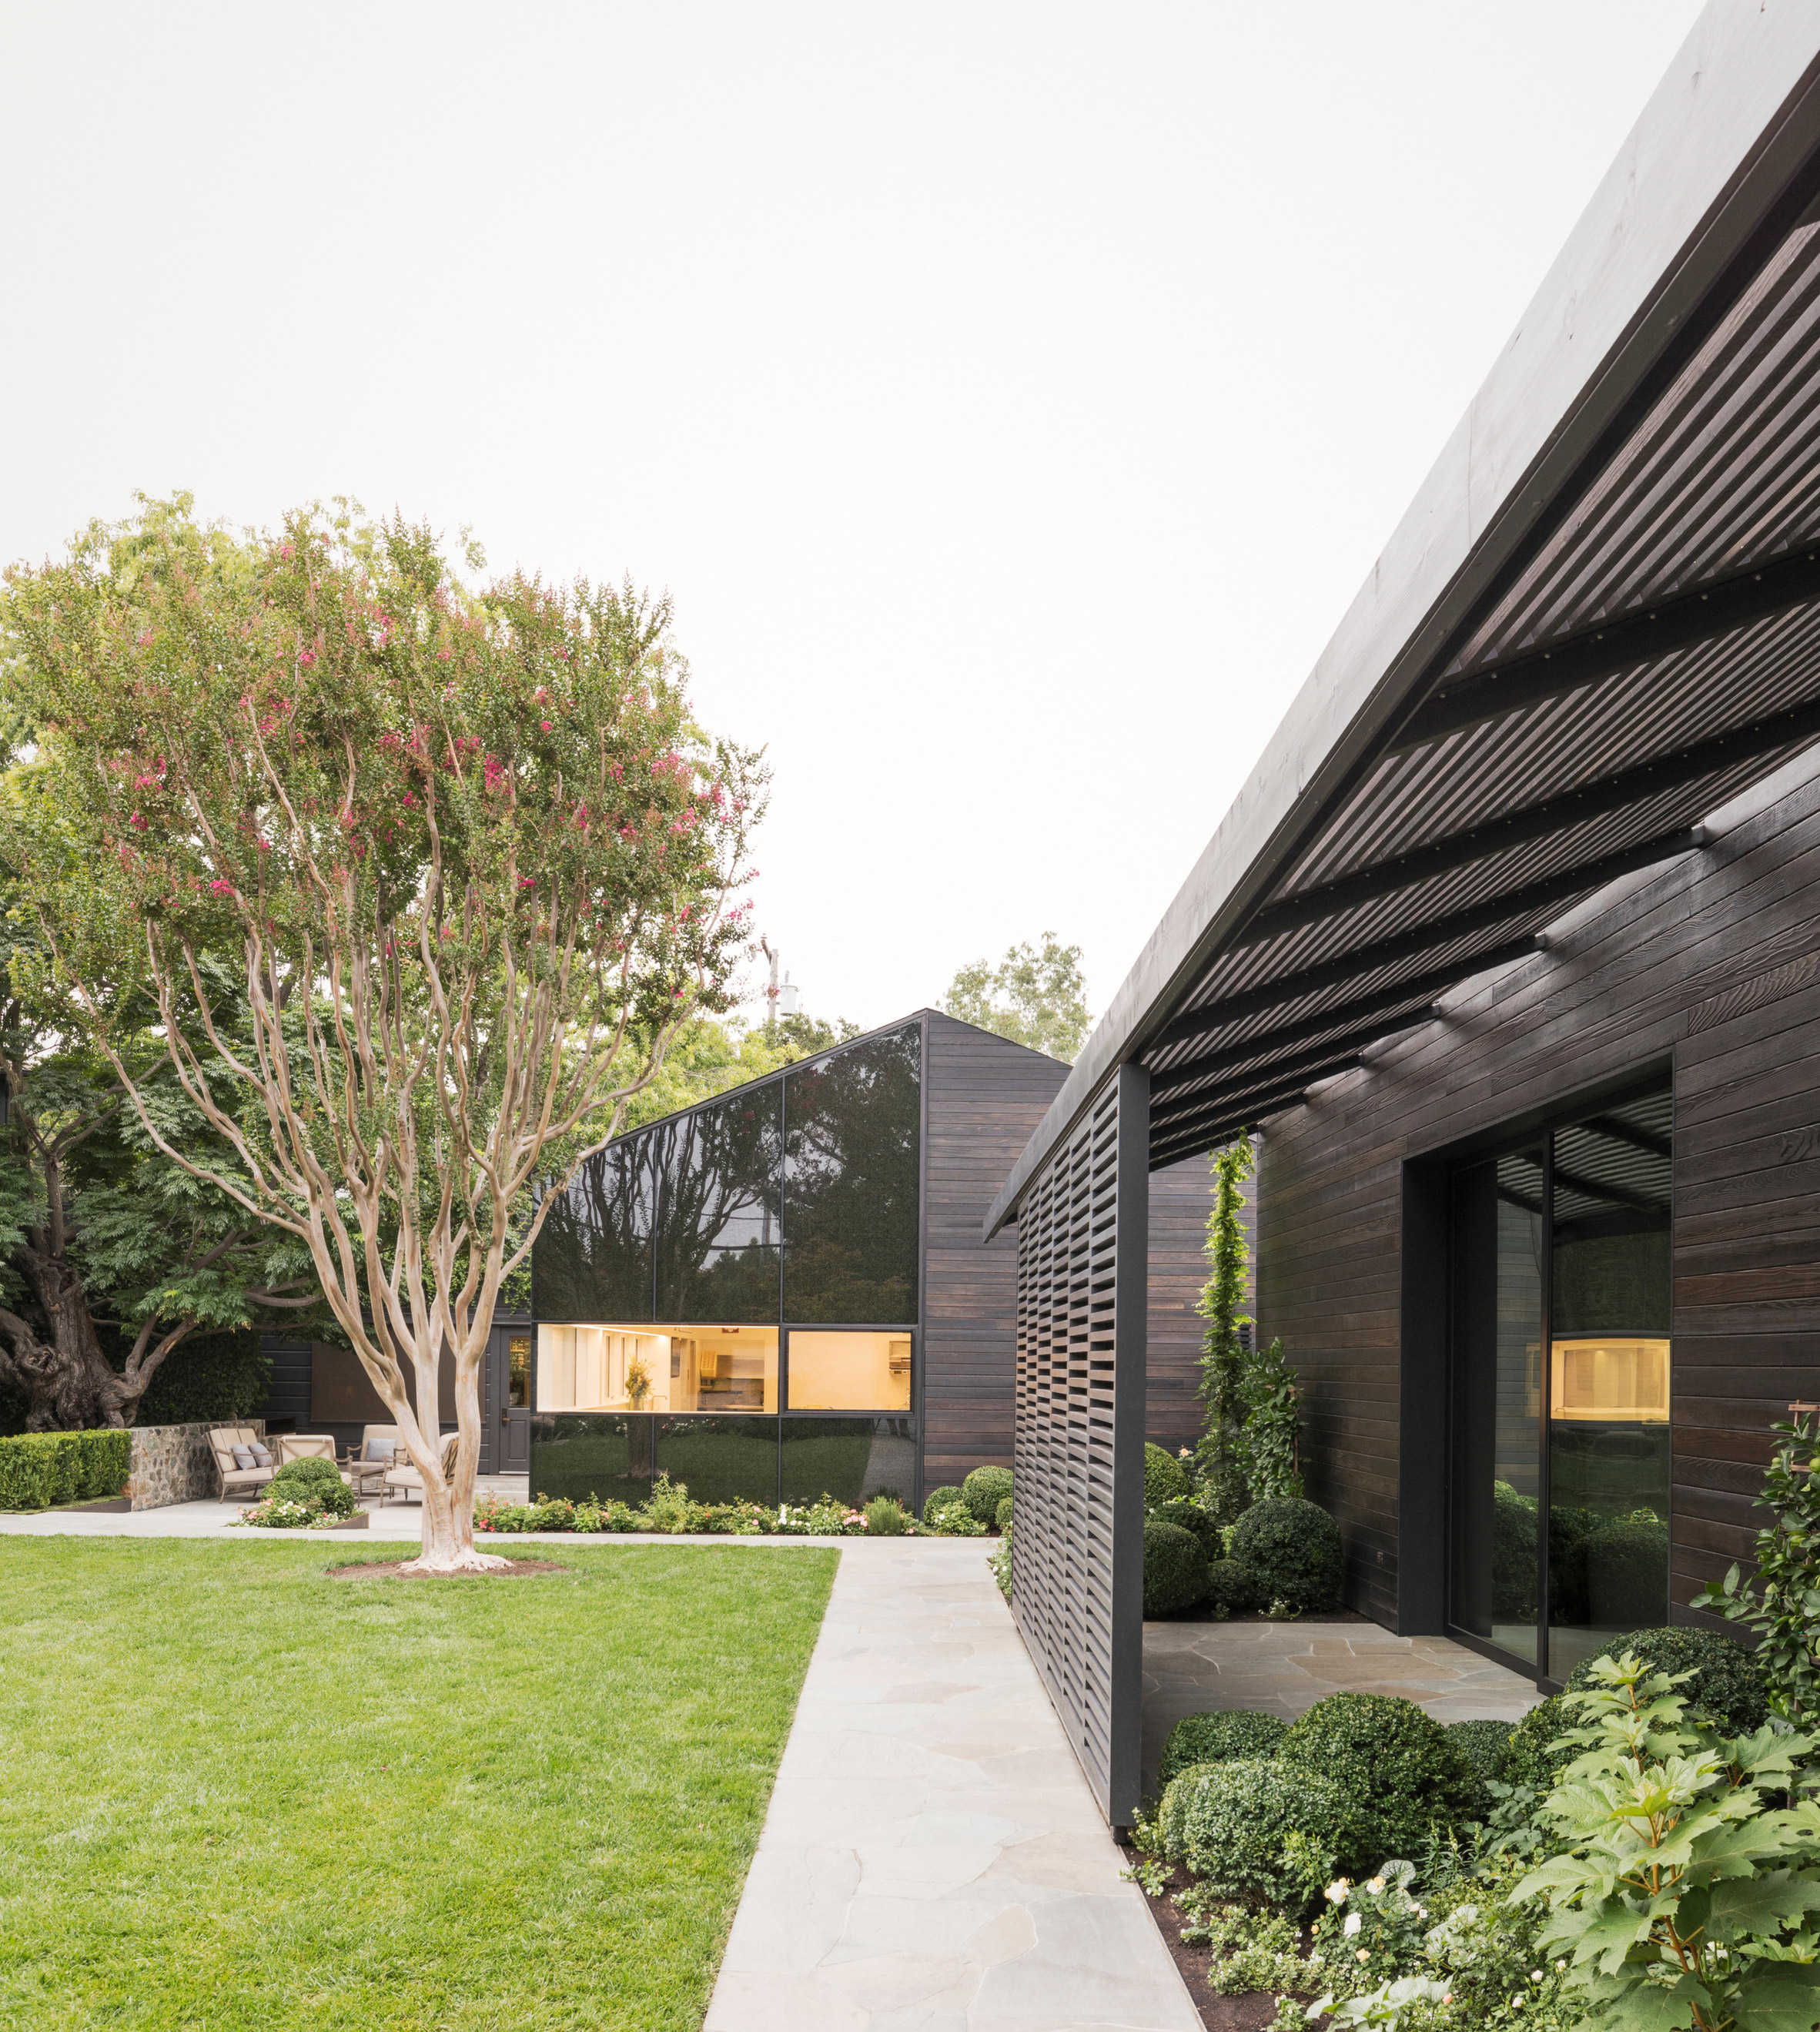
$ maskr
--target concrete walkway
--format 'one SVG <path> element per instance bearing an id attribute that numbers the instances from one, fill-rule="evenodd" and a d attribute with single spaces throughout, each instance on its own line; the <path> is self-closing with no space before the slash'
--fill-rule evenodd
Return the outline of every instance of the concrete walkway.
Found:
<path id="1" fill-rule="evenodd" d="M 975 1541 L 848 1541 L 710 2008 L 704 2032 L 1199 2032 L 1200 2020 L 1097 1809 Z"/>
<path id="2" fill-rule="evenodd" d="M 250 1529 L 238 1523 L 241 1503 L 207 1499 L 133 1512 L 93 1511 L 73 1508 L 25 1513 L 0 1512 L 0 1536 L 99 1536 L 210 1537 L 221 1536 L 248 1541 L 296 1541 L 300 1536 L 349 1540 L 356 1544 L 371 1539 L 421 1541 L 422 1506 L 412 1500 L 362 1503 L 369 1524 L 352 1533 L 313 1533 Z M 505 1501 L 527 1501 L 528 1477 L 477 1477 L 476 1495 L 495 1493 Z"/>

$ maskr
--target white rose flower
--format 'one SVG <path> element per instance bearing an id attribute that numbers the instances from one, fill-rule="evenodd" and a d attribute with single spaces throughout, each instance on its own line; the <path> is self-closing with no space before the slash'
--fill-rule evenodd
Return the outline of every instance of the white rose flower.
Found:
<path id="1" fill-rule="evenodd" d="M 1350 1886 L 1348 1880 L 1342 1877 L 1337 1879 L 1326 1888 L 1323 1896 L 1329 1901 L 1337 1906 L 1343 1904 L 1346 1902 Z"/>
<path id="2" fill-rule="evenodd" d="M 1381 1877 L 1374 1877 L 1369 1881 L 1367 1888 L 1374 1896 L 1382 1896 L 1386 1888 L 1386 1880 Z"/>
<path id="3" fill-rule="evenodd" d="M 1356 1935 L 1362 1928 L 1362 1917 L 1358 1912 L 1353 1912 L 1347 1916 L 1343 1926 L 1343 1934 L 1348 1937 Z"/>

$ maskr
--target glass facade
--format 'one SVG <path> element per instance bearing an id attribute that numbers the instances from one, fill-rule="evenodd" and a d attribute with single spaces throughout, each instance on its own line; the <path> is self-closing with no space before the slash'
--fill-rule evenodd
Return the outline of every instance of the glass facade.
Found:
<path id="1" fill-rule="evenodd" d="M 609 1494 L 606 1486 L 579 1486 L 591 1474 L 635 1485 L 667 1471 L 703 1501 L 745 1495 L 764 1502 L 867 1492 L 882 1485 L 916 1500 L 915 1343 L 919 1305 L 922 1025 L 914 1022 L 856 1042 L 617 1141 L 591 1163 L 548 1214 L 533 1257 L 533 1291 L 538 1328 L 531 1470 L 534 1488 L 550 1493 Z"/>
<path id="2" fill-rule="evenodd" d="M 1666 1620 L 1669 1571 L 1672 1095 L 1663 1084 L 1455 1171 L 1451 1201 L 1453 1373 L 1450 1592 L 1453 1623 L 1559 1681 L 1613 1634 Z"/>

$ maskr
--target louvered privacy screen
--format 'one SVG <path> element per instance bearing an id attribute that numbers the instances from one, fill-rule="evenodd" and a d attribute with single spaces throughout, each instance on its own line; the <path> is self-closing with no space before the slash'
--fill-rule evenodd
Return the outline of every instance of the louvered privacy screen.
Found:
<path id="1" fill-rule="evenodd" d="M 1123 1066 L 1027 1189 L 1019 1213 L 1013 1608 L 1016 1620 L 1102 1811 L 1114 1826 L 1129 1825 L 1139 1806 L 1142 1664 L 1142 1541 L 1147 1217 L 1148 1074 L 1140 1066 Z"/>

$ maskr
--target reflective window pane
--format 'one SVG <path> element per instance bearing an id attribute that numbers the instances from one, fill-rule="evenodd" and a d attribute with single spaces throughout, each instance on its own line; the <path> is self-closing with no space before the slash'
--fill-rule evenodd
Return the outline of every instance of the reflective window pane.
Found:
<path id="1" fill-rule="evenodd" d="M 1671 1235 L 1671 1097 L 1665 1089 L 1578 1122 L 1554 1135 L 1550 1373 L 1548 1672 L 1561 1679 L 1613 1635 L 1667 1619 L 1671 1467 L 1669 1408 Z"/>
<path id="2" fill-rule="evenodd" d="M 673 1417 L 658 1421 L 656 1432 L 657 1468 L 674 1483 L 686 1485 L 692 1499 L 704 1503 L 747 1500 L 772 1507 L 778 1500 L 778 1426 L 776 1420 L 755 1420 L 748 1418 Z"/>
<path id="3" fill-rule="evenodd" d="M 671 1126 L 659 1212 L 658 1247 L 658 1310 L 665 1318 L 707 1320 L 776 1318 L 778 1312 L 781 1175 L 781 1082 L 774 1081 L 695 1112 Z"/>
<path id="4" fill-rule="evenodd" d="M 908 1507 L 914 1504 L 916 1457 L 916 1421 L 910 1418 L 785 1418 L 781 1421 L 782 1501 L 792 1504 L 813 1502 L 825 1493 L 856 1507 L 879 1494 L 895 1495 Z"/>
<path id="5" fill-rule="evenodd" d="M 648 1499 L 653 1472 L 652 1419 L 647 1417 L 540 1414 L 531 1420 L 530 1488 L 533 1495 L 583 1500 L 619 1500 L 636 1506 Z"/>
<path id="6" fill-rule="evenodd" d="M 914 1323 L 917 1309 L 920 1026 L 912 1026 L 847 1048 L 787 1077 L 784 1317 L 804 1322 Z"/>
<path id="7" fill-rule="evenodd" d="M 1536 1656 L 1542 1384 L 1542 1355 L 1544 1257 L 1544 1152 L 1538 1146 L 1475 1164 L 1456 1174 L 1453 1182 L 1455 1391 L 1453 1529 L 1453 1619 L 1457 1626 L 1534 1664 Z"/>
<path id="8" fill-rule="evenodd" d="M 533 1253 L 533 1309 L 539 1317 L 559 1320 L 608 1317 L 643 1321 L 654 1318 L 653 1243 L 662 1131 L 621 1138 L 598 1155 L 550 1206 Z"/>
<path id="9" fill-rule="evenodd" d="M 908 1332 L 820 1332 L 796 1329 L 789 1338 L 788 1399 L 791 1410 L 908 1410 L 911 1403 L 912 1340 Z"/>
<path id="10" fill-rule="evenodd" d="M 774 1414 L 778 1409 L 779 1333 L 776 1328 L 617 1323 L 542 1326 L 539 1330 L 538 1410 L 544 1411 L 606 1410 L 659 1414 L 707 1410 L 722 1413 Z"/>

